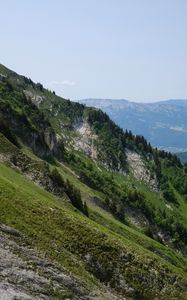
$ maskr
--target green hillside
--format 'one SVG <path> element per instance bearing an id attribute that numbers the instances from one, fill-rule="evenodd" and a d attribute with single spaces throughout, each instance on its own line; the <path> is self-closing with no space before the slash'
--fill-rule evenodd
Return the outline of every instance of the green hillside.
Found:
<path id="1" fill-rule="evenodd" d="M 53 285 L 50 292 L 57 299 L 75 298 L 86 299 L 125 299 L 186 299 L 187 280 L 186 276 L 187 232 L 187 170 L 175 155 L 155 149 L 141 136 L 135 136 L 129 131 L 125 132 L 112 122 L 108 116 L 100 111 L 59 97 L 38 83 L 17 74 L 0 65 L 0 74 L 7 75 L 0 82 L 0 222 L 21 232 L 30 245 L 45 253 L 46 257 L 57 263 L 73 276 L 79 279 L 83 288 L 80 295 L 71 287 L 67 290 L 56 292 Z"/>

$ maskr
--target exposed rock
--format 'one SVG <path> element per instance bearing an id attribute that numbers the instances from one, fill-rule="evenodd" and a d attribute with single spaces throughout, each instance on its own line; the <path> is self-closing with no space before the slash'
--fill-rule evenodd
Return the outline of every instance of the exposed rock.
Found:
<path id="1" fill-rule="evenodd" d="M 17 169 L 21 171 L 25 176 L 36 184 L 43 188 L 49 192 L 50 192 L 57 196 L 61 197 L 65 195 L 64 193 L 64 189 L 61 187 L 51 178 L 50 174 L 49 165 L 45 161 L 39 160 L 38 161 L 34 160 L 33 160 L 20 151 L 15 154 L 17 155 L 10 156 L 10 162 L 12 167 Z"/>
<path id="2" fill-rule="evenodd" d="M 78 137 L 74 138 L 74 149 L 77 150 L 82 151 L 93 159 L 97 159 L 97 148 L 95 145 L 95 141 L 97 140 L 97 136 L 92 130 L 89 124 L 85 121 L 81 119 L 78 119 L 74 124 L 74 128 L 78 134 Z"/>
<path id="3" fill-rule="evenodd" d="M 44 96 L 37 95 L 28 90 L 24 90 L 24 93 L 27 99 L 30 99 L 33 103 L 37 105 L 37 107 L 39 107 L 41 103 L 42 103 L 47 100 L 46 99 Z"/>
<path id="4" fill-rule="evenodd" d="M 21 236 L 20 232 L 15 229 L 10 227 L 3 224 L 0 224 L 0 231 L 1 231 L 5 233 L 7 233 L 14 236 L 19 237 Z"/>
<path id="5" fill-rule="evenodd" d="M 148 220 L 145 216 L 141 211 L 141 210 L 133 208 L 133 209 L 129 207 L 125 209 L 125 212 L 130 222 L 134 225 L 140 228 L 142 228 L 146 226 L 149 226 L 150 225 Z"/>
<path id="6" fill-rule="evenodd" d="M 157 175 L 151 175 L 150 171 L 149 170 L 146 166 L 143 160 L 139 154 L 135 152 L 130 150 L 126 150 L 127 159 L 130 169 L 130 170 L 135 178 L 138 180 L 145 182 L 153 191 L 158 191 L 158 182 L 156 176 Z"/>
<path id="7" fill-rule="evenodd" d="M 0 300 L 48 300 L 63 299 L 86 300 L 103 299 L 95 289 L 89 296 L 88 291 L 84 288 L 85 284 L 79 279 L 62 267 L 46 258 L 42 253 L 40 253 L 35 249 L 29 248 L 25 243 L 23 235 L 16 230 L 2 224 L 0 226 Z M 109 293 L 107 296 L 110 300 L 118 298 Z"/>

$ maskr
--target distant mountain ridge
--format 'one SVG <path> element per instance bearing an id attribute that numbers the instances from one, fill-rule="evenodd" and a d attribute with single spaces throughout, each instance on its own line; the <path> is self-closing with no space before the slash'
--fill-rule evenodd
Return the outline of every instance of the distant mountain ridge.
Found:
<path id="1" fill-rule="evenodd" d="M 131 130 L 134 134 L 143 135 L 153 146 L 173 152 L 182 152 L 187 151 L 187 99 L 173 99 L 150 103 L 143 103 L 131 102 L 125 99 L 96 99 L 90 98 L 88 99 L 80 100 L 79 102 L 88 106 L 92 106 L 101 109 L 105 112 L 123 129 Z"/>

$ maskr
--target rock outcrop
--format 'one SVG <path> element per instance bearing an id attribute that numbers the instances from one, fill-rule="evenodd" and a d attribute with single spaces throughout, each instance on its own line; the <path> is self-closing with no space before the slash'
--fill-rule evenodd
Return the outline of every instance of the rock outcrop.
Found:
<path id="1" fill-rule="evenodd" d="M 159 190 L 158 186 L 158 182 L 155 174 L 153 175 L 151 174 L 149 170 L 146 166 L 143 160 L 139 154 L 135 152 L 130 150 L 126 150 L 127 159 L 130 169 L 130 171 L 136 179 L 145 182 L 153 191 L 157 191 Z"/>
<path id="2" fill-rule="evenodd" d="M 74 149 L 77 150 L 82 151 L 87 155 L 96 160 L 97 158 L 97 148 L 95 144 L 96 139 L 97 141 L 97 136 L 93 131 L 88 123 L 82 119 L 79 120 L 79 121 L 74 124 L 74 129 L 78 134 L 79 135 L 75 138 L 74 139 Z"/>

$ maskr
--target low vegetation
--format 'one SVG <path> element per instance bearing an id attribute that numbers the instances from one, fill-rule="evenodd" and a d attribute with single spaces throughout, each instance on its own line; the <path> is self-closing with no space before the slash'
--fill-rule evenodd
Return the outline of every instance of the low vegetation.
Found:
<path id="1" fill-rule="evenodd" d="M 0 222 L 21 231 L 30 244 L 44 252 L 49 258 L 57 262 L 78 277 L 85 286 L 85 296 L 95 289 L 100 290 L 101 299 L 115 299 L 105 295 L 106 290 L 121 298 L 146 300 L 151 299 L 171 300 L 186 299 L 187 279 L 186 274 L 187 236 L 187 171 L 176 155 L 155 149 L 141 136 L 134 136 L 131 131 L 124 131 L 112 122 L 106 114 L 101 111 L 60 98 L 40 84 L 13 72 L 0 65 L 0 72 L 8 76 L 0 84 L 0 215 Z M 150 175 L 158 181 L 158 190 L 154 191 L 148 183 L 135 177 L 131 170 L 127 155 L 127 150 L 137 154 Z M 90 132 L 96 137 L 93 142 L 96 155 L 94 159 L 74 147 L 75 140 L 81 138 L 80 133 L 75 128 L 82 123 L 88 124 Z"/>

